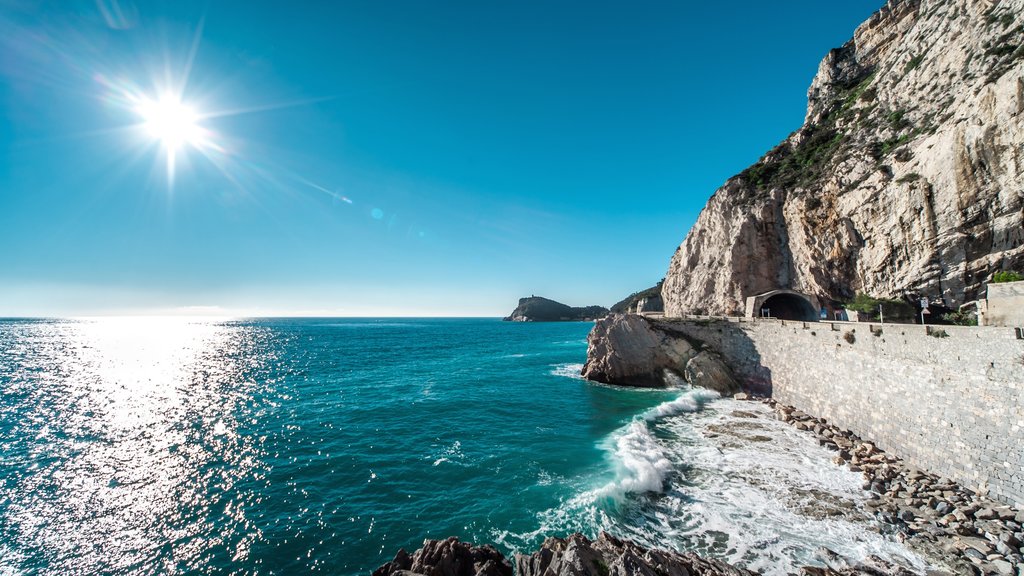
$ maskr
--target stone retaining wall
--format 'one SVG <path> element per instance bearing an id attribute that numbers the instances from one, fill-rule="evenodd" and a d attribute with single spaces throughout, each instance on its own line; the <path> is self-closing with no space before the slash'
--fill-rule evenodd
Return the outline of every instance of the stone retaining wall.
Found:
<path id="1" fill-rule="evenodd" d="M 1024 342 L 1013 328 L 902 325 L 835 322 L 812 322 L 650 319 L 653 326 L 700 340 L 717 349 L 752 390 L 769 391 L 775 399 L 852 431 L 918 467 L 945 476 L 1004 501 L 1024 506 Z"/>

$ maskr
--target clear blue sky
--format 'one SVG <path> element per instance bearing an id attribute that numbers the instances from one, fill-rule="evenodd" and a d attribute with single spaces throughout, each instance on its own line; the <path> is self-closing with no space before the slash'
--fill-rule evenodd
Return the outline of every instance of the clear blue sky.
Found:
<path id="1" fill-rule="evenodd" d="M 544 295 L 573 305 L 610 304 L 661 279 L 674 252 L 713 190 L 801 125 L 809 83 L 826 51 L 845 42 L 882 0 L 699 3 L 679 2 L 426 2 L 419 0 L 328 2 L 172 2 L 0 0 L 0 316 L 199 312 L 258 314 L 387 315 L 504 315 L 522 295 Z M 177 151 L 173 181 L 168 178 L 166 151 L 138 111 L 138 99 L 181 88 L 182 102 L 193 110 L 206 137 Z"/>

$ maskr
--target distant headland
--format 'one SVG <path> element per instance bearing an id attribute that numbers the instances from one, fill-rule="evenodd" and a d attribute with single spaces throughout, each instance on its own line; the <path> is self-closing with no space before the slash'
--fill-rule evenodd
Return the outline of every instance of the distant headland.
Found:
<path id="1" fill-rule="evenodd" d="M 518 305 L 512 313 L 502 320 L 508 321 L 531 322 L 576 321 L 588 321 L 603 317 L 609 313 L 608 309 L 601 306 L 572 307 L 553 300 L 537 296 L 519 299 Z"/>

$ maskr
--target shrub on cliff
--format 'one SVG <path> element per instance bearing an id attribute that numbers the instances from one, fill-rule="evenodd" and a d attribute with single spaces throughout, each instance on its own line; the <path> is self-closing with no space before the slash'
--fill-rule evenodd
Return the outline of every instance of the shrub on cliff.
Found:
<path id="1" fill-rule="evenodd" d="M 978 319 L 976 314 L 972 312 L 962 311 L 958 311 L 945 314 L 941 316 L 941 319 L 954 325 L 967 326 L 978 326 Z"/>
<path id="2" fill-rule="evenodd" d="M 1024 281 L 1024 276 L 1014 271 L 1006 270 L 996 272 L 993 276 L 991 283 L 1002 283 Z"/>
<path id="3" fill-rule="evenodd" d="M 902 300 L 879 298 L 862 293 L 858 293 L 852 301 L 844 305 L 846 309 L 853 310 L 873 318 L 877 318 L 880 307 L 882 312 L 886 318 L 894 320 L 907 318 L 912 319 L 915 317 L 916 311 L 911 305 Z"/>

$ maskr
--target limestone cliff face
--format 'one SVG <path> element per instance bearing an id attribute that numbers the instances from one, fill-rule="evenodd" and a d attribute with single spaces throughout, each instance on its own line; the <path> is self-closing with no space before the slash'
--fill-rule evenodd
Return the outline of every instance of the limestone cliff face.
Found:
<path id="1" fill-rule="evenodd" d="M 745 297 L 779 288 L 789 288 L 812 294 L 828 305 L 848 300 L 858 291 L 889 298 L 915 292 L 953 306 L 982 296 L 984 285 L 996 270 L 1024 267 L 1024 0 L 893 0 L 857 29 L 851 41 L 826 55 L 809 90 L 805 124 L 763 158 L 716 191 L 672 259 L 662 290 L 667 315 L 689 312 L 742 313 Z"/>

